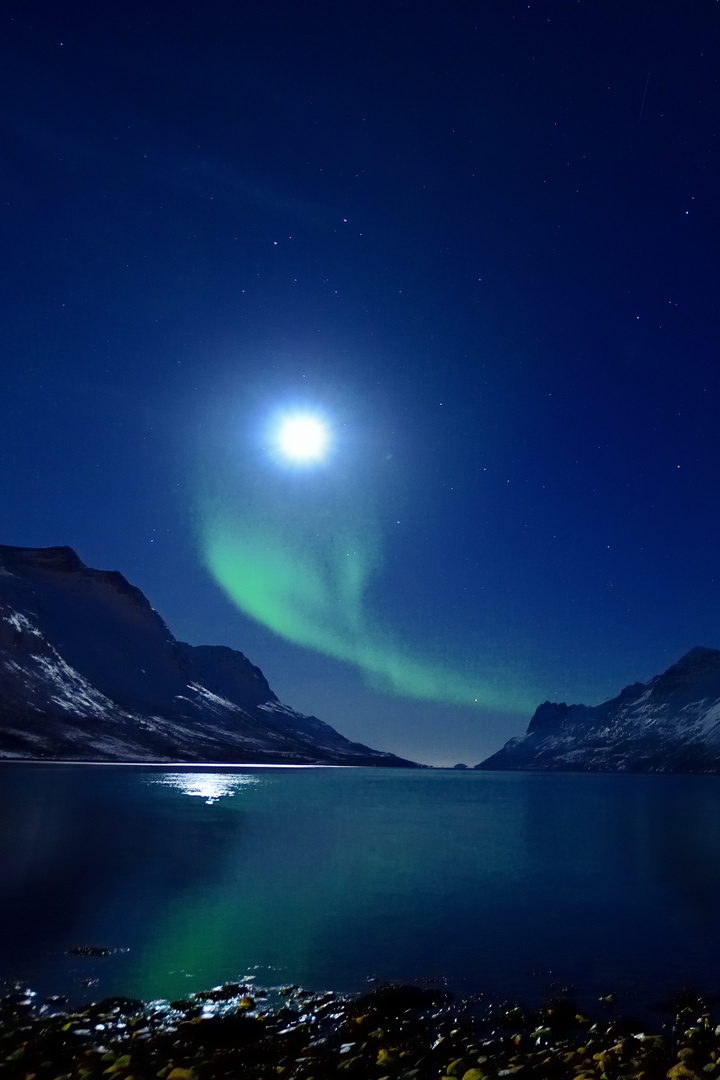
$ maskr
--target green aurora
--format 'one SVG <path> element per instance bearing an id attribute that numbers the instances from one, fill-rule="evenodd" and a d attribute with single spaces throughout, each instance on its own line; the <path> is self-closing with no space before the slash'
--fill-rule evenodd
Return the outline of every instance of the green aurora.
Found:
<path id="1" fill-rule="evenodd" d="M 375 689 L 408 697 L 446 703 L 508 711 L 526 710 L 531 700 L 517 678 L 479 663 L 474 670 L 426 656 L 380 624 L 370 611 L 369 586 L 383 568 L 383 536 L 367 478 L 364 484 L 330 469 L 296 469 L 254 470 L 243 464 L 205 471 L 197 515 L 202 561 L 215 580 L 241 611 L 288 641 L 358 667 Z M 447 653 L 458 655 L 449 642 Z"/>

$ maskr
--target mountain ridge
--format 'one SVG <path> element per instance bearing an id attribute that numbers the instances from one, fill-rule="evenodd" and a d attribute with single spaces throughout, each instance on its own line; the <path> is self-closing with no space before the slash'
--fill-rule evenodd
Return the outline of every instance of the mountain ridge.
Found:
<path id="1" fill-rule="evenodd" d="M 351 764 L 417 767 L 414 762 L 348 740 L 319 718 L 298 713 L 279 701 L 261 671 L 240 652 L 226 646 L 192 645 L 177 640 L 143 593 L 119 572 L 89 568 L 71 547 L 25 548 L 0 544 L 0 757 L 47 760 L 235 762 L 242 764 Z"/>
<path id="2" fill-rule="evenodd" d="M 475 769 L 720 773 L 720 650 L 696 645 L 665 671 L 645 683 L 637 682 L 624 687 L 617 696 L 596 706 L 545 701 L 536 709 L 525 734 L 510 740 L 497 752 L 476 765 Z"/>

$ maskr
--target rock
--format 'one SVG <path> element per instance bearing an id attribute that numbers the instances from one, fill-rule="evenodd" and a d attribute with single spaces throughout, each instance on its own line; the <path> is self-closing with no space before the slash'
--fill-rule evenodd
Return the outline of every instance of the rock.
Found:
<path id="1" fill-rule="evenodd" d="M 208 991 L 201 991 L 193 995 L 194 999 L 201 1001 L 208 1001 L 213 1002 L 226 1001 L 246 993 L 247 987 L 238 983 L 232 982 L 215 987 Z"/>
<path id="2" fill-rule="evenodd" d="M 448 1065 L 445 1071 L 446 1075 L 452 1077 L 461 1078 L 476 1065 L 475 1060 L 463 1057 L 454 1060 Z"/>

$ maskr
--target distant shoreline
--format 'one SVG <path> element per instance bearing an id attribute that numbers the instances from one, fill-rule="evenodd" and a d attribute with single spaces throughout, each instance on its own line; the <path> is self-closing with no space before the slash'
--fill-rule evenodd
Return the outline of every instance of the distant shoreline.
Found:
<path id="1" fill-rule="evenodd" d="M 183 762 L 114 761 L 93 761 L 69 759 L 27 758 L 8 758 L 0 757 L 0 765 L 7 764 L 84 766 L 125 766 L 154 768 L 191 769 L 317 769 L 393 768 L 391 766 L 372 766 L 329 764 L 322 763 L 314 764 L 251 763 Z"/>

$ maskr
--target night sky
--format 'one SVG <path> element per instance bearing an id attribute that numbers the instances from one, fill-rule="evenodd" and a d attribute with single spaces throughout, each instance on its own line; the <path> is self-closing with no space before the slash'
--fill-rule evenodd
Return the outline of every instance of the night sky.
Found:
<path id="1" fill-rule="evenodd" d="M 663 670 L 694 645 L 720 647 L 719 485 L 720 7 L 716 0 L 619 0 L 408 2 L 35 2 L 3 4 L 0 39 L 2 340 L 0 543 L 35 546 L 70 544 L 91 567 L 118 569 L 143 590 L 178 639 L 237 647 L 261 668 L 281 700 L 368 744 L 433 764 L 476 763 L 523 729 L 543 699 L 596 703 Z M 328 445 L 317 461 L 288 461 L 277 442 L 284 418 L 310 415 L 324 426 Z"/>

